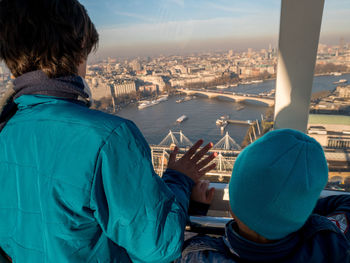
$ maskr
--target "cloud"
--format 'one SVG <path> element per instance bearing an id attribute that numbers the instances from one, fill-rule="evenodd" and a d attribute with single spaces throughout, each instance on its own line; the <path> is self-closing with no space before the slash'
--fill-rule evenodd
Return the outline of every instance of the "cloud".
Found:
<path id="1" fill-rule="evenodd" d="M 252 8 L 235 7 L 227 5 L 215 3 L 210 2 L 206 5 L 208 9 L 213 9 L 226 12 L 226 13 L 243 14 L 254 14 L 258 13 L 258 10 L 255 10 Z"/>
<path id="2" fill-rule="evenodd" d="M 128 45 L 132 43 L 167 43 L 171 42 L 180 43 L 187 43 L 193 40 L 232 37 L 236 38 L 278 34 L 279 18 L 271 16 L 267 19 L 263 13 L 259 16 L 254 16 L 253 20 L 251 16 L 241 17 L 224 17 L 201 20 L 197 19 L 178 21 L 168 21 L 166 22 L 137 24 L 125 26 L 118 25 L 100 30 L 101 40 L 101 45 L 112 46 L 118 46 Z M 259 20 L 264 21 L 264 23 L 256 24 Z"/>
<path id="3" fill-rule="evenodd" d="M 262 36 L 278 35 L 280 20 L 280 9 L 275 7 L 279 4 L 274 0 L 261 0 L 261 2 L 245 2 L 233 0 L 219 0 L 213 1 L 201 0 L 201 5 L 191 0 L 160 0 L 160 4 L 149 10 L 142 11 L 137 9 L 125 9 L 114 13 L 118 15 L 133 18 L 131 22 L 120 24 L 112 22 L 105 27 L 100 29 L 101 41 L 100 48 L 107 47 L 125 46 L 136 45 L 156 45 L 160 43 L 175 43 L 184 47 L 194 41 L 202 41 L 203 43 L 209 39 L 232 38 L 258 38 Z M 348 7 L 336 8 L 330 5 L 325 8 L 322 30 L 323 34 L 345 32 L 349 32 L 350 16 L 350 11 Z M 186 8 L 182 10 L 176 7 L 186 4 Z"/>
<path id="4" fill-rule="evenodd" d="M 176 4 L 177 5 L 183 8 L 184 8 L 185 4 L 185 0 L 168 0 L 170 4 L 171 3 Z"/>
<path id="5" fill-rule="evenodd" d="M 149 16 L 146 16 L 134 13 L 124 12 L 118 11 L 114 11 L 114 14 L 127 17 L 134 18 L 145 21 L 146 22 L 153 22 L 153 18 L 152 20 Z"/>

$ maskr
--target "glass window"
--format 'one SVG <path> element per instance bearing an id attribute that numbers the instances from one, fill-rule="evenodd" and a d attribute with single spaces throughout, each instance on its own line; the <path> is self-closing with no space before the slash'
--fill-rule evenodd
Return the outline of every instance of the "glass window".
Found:
<path id="1" fill-rule="evenodd" d="M 104 1 L 98 5 L 92 1 L 82 1 L 90 12 L 99 29 L 101 41 L 99 51 L 90 60 L 87 80 L 91 87 L 96 100 L 95 107 L 132 120 L 137 124 L 152 147 L 154 166 L 159 175 L 165 168 L 170 146 L 175 143 L 183 150 L 200 138 L 215 145 L 213 149 L 220 154 L 216 159 L 217 169 L 206 176 L 213 182 L 228 182 L 231 174 L 235 158 L 241 149 L 272 127 L 275 80 L 280 9 L 280 1 L 200 1 L 169 0 L 157 1 L 133 1 Z"/>
<path id="2" fill-rule="evenodd" d="M 90 56 L 86 79 L 92 91 L 95 108 L 133 120 L 139 127 L 151 146 L 155 170 L 161 175 L 167 164 L 167 158 L 172 145 L 177 144 L 184 151 L 199 138 L 214 144 L 214 148 L 219 154 L 216 159 L 217 169 L 206 176 L 213 182 L 228 182 L 235 159 L 240 150 L 273 127 L 274 100 L 280 9 L 280 1 L 269 0 L 249 1 L 226 0 L 210 1 L 181 0 L 141 1 L 137 0 L 123 1 L 102 1 L 82 0 L 100 34 L 100 43 L 98 52 Z M 350 191 L 350 31 L 350 10 L 347 0 L 326 1 L 317 59 L 308 127 L 308 134 L 318 140 L 325 149 L 330 171 L 328 189 Z M 4 63 L 0 63 L 0 97 L 4 93 L 11 77 Z"/>
<path id="3" fill-rule="evenodd" d="M 335 1 L 326 1 L 325 6 L 317 59 L 310 112 L 308 130 L 308 134 L 319 142 L 324 148 L 329 166 L 329 182 L 326 188 L 333 190 L 350 191 L 350 107 L 350 33 L 348 25 L 350 24 L 350 6 L 348 1 L 339 0 Z"/>

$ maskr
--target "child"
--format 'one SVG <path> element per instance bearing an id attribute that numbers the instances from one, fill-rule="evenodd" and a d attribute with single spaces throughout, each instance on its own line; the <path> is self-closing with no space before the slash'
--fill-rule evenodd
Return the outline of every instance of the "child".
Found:
<path id="1" fill-rule="evenodd" d="M 241 152 L 235 163 L 229 186 L 229 194 L 233 220 L 227 223 L 225 236 L 218 238 L 206 236 L 197 236 L 185 242 L 182 259 L 178 262 L 286 262 L 291 263 L 300 262 L 317 263 L 324 262 L 341 263 L 350 262 L 349 224 L 350 214 L 350 195 L 339 195 L 318 199 L 327 182 L 328 174 L 327 162 L 322 147 L 315 140 L 300 132 L 288 129 L 283 129 L 270 132 L 253 143 Z"/>

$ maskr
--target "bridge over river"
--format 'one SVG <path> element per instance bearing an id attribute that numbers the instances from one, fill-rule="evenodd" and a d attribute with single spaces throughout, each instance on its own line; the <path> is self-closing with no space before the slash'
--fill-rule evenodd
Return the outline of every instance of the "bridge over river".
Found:
<path id="1" fill-rule="evenodd" d="M 207 178 L 214 178 L 214 181 L 228 182 L 231 176 L 235 161 L 238 155 L 241 151 L 241 147 L 227 134 L 218 142 L 212 148 L 209 153 L 217 152 L 219 156 L 211 162 L 216 163 L 216 169 L 206 174 Z M 182 132 L 175 132 L 169 131 L 169 134 L 157 145 L 151 145 L 152 161 L 156 173 L 161 176 L 166 169 L 170 152 L 171 152 L 176 144 L 179 148 L 179 153 L 177 158 L 181 158 L 182 156 L 193 144 Z M 325 155 L 328 162 L 330 171 L 345 170 L 349 171 L 350 165 L 350 151 L 346 151 L 336 152 L 325 149 Z M 350 180 L 350 172 L 347 173 L 341 172 L 335 175 L 332 171 L 329 176 L 329 181 L 341 181 Z"/>
<path id="2" fill-rule="evenodd" d="M 182 89 L 180 88 L 176 90 L 179 91 L 188 95 L 201 94 L 206 96 L 210 98 L 220 97 L 224 97 L 232 99 L 236 101 L 236 102 L 249 101 L 256 101 L 261 102 L 269 106 L 269 107 L 273 106 L 275 102 L 275 98 L 273 97 L 261 95 L 247 94 L 236 94 L 232 92 L 226 91 L 205 90 L 201 89 Z"/>
<path id="3" fill-rule="evenodd" d="M 229 178 L 230 178 L 235 160 L 241 149 L 241 147 L 227 134 L 218 142 L 217 142 L 209 152 L 210 153 L 217 152 L 218 154 L 217 158 L 211 162 L 216 163 L 216 169 L 206 174 L 209 177 L 216 177 L 220 181 L 224 181 L 228 182 Z M 152 161 L 155 170 L 157 174 L 162 175 L 165 170 L 167 166 L 168 161 L 170 152 L 171 152 L 176 144 L 179 148 L 179 154 L 177 155 L 177 159 L 182 157 L 182 155 L 194 144 L 181 132 L 175 132 L 169 131 L 169 134 L 157 145 L 151 145 Z"/>

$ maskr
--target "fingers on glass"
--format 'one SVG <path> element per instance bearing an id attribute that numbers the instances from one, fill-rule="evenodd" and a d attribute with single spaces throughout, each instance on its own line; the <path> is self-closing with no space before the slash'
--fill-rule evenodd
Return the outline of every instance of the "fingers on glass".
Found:
<path id="1" fill-rule="evenodd" d="M 215 188 L 211 188 L 208 192 L 207 190 L 207 199 L 209 203 L 210 201 L 210 204 L 213 200 L 215 192 Z"/>
<path id="2" fill-rule="evenodd" d="M 193 162 L 197 163 L 213 146 L 213 143 L 211 142 L 208 144 L 195 154 L 193 158 L 192 159 Z"/>
<path id="3" fill-rule="evenodd" d="M 200 177 L 204 176 L 206 173 L 212 170 L 216 167 L 216 164 L 214 163 L 204 168 L 199 171 Z"/>
<path id="4" fill-rule="evenodd" d="M 169 164 L 173 164 L 175 162 L 177 153 L 178 153 L 178 149 L 177 145 L 171 153 L 170 152 L 169 160 Z"/>
<path id="5" fill-rule="evenodd" d="M 211 161 L 217 157 L 217 153 L 214 153 L 212 154 L 197 164 L 198 169 L 201 169 L 211 162 Z"/>
<path id="6" fill-rule="evenodd" d="M 202 180 L 201 183 L 201 187 L 202 191 L 207 191 L 207 190 L 209 186 L 209 181 L 207 180 Z"/>
<path id="7" fill-rule="evenodd" d="M 184 157 L 188 157 L 190 158 L 195 154 L 199 147 L 203 144 L 203 140 L 201 139 L 197 141 L 184 155 Z"/>

